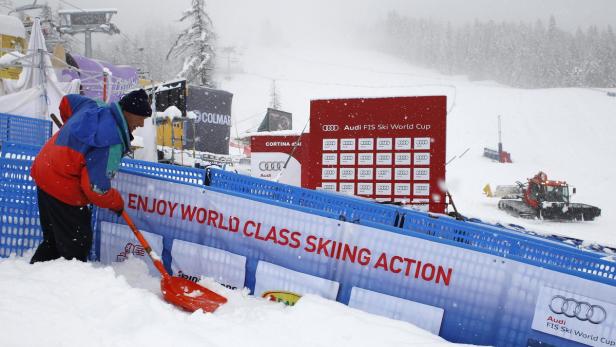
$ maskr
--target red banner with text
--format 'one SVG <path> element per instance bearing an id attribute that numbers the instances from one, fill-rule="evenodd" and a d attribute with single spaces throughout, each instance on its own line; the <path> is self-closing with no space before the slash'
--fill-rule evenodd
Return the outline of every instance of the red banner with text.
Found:
<path id="1" fill-rule="evenodd" d="M 307 188 L 341 192 L 370 198 L 384 202 L 396 202 L 415 205 L 420 209 L 441 213 L 445 212 L 445 193 L 442 188 L 445 180 L 446 130 L 446 96 L 421 96 L 416 97 L 367 98 L 353 99 L 312 100 L 310 114 L 310 140 L 306 159 L 311 165 L 302 169 L 302 185 Z"/>

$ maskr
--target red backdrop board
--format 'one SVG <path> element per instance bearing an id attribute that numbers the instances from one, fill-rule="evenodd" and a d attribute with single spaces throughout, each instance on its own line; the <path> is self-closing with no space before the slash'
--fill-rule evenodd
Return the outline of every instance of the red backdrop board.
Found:
<path id="1" fill-rule="evenodd" d="M 303 187 L 342 192 L 372 198 L 377 200 L 407 203 L 425 207 L 428 203 L 430 212 L 445 213 L 445 195 L 441 188 L 445 178 L 446 132 L 446 96 L 423 96 L 419 97 L 407 97 L 317 100 L 311 101 L 310 120 L 310 141 L 305 162 L 310 163 L 301 170 Z"/>
<path id="2" fill-rule="evenodd" d="M 278 180 L 278 182 L 297 186 L 301 186 L 301 168 L 304 152 L 303 148 L 305 140 L 307 134 L 299 135 L 259 135 L 251 136 L 251 176 L 273 181 Z M 286 169 L 283 168 L 286 162 L 287 166 Z"/>

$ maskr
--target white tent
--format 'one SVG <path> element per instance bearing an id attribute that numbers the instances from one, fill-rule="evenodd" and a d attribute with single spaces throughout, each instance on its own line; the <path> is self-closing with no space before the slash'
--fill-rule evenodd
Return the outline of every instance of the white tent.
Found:
<path id="1" fill-rule="evenodd" d="M 44 38 L 41 30 L 40 19 L 36 18 L 33 25 L 26 56 L 15 58 L 12 63 L 19 61 L 23 67 L 19 80 L 0 80 L 2 84 L 0 99 L 0 113 L 9 113 L 43 119 L 49 119 L 51 113 L 58 114 L 59 102 L 64 95 L 72 93 L 79 93 L 80 80 L 74 80 L 68 83 L 59 82 L 51 63 L 51 55 L 47 52 Z"/>
<path id="2" fill-rule="evenodd" d="M 8 35 L 14 37 L 25 38 L 26 34 L 24 26 L 20 20 L 16 17 L 7 15 L 0 15 L 0 34 Z"/>

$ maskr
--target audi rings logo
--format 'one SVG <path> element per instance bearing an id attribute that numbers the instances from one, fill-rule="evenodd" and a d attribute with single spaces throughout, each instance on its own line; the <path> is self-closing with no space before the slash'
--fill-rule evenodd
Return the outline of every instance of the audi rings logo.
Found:
<path id="1" fill-rule="evenodd" d="M 322 130 L 325 132 L 331 132 L 339 130 L 339 125 L 335 125 L 336 124 L 332 125 L 322 125 Z"/>
<path id="2" fill-rule="evenodd" d="M 281 171 L 284 165 L 284 161 L 261 161 L 258 166 L 261 171 Z"/>
<path id="3" fill-rule="evenodd" d="M 563 314 L 570 318 L 576 318 L 581 321 L 587 321 L 593 324 L 599 324 L 605 321 L 607 317 L 607 312 L 602 306 L 596 305 L 592 305 L 591 303 L 583 301 L 578 301 L 572 298 L 567 298 L 560 295 L 555 295 L 551 301 L 549 307 L 552 312 L 556 314 Z"/>

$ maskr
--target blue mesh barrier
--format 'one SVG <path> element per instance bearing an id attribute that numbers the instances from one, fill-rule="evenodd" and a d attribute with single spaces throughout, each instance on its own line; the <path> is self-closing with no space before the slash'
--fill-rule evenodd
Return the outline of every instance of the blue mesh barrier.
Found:
<path id="1" fill-rule="evenodd" d="M 121 161 L 121 168 L 134 172 L 142 173 L 154 176 L 155 177 L 160 178 L 179 183 L 187 183 L 203 185 L 205 180 L 205 171 L 201 169 L 180 166 L 156 163 L 126 158 Z"/>
<path id="2" fill-rule="evenodd" d="M 603 254 L 581 250 L 565 244 L 523 234 L 513 234 L 505 229 L 458 221 L 446 218 L 435 218 L 418 213 L 405 216 L 403 230 L 412 233 L 417 233 L 429 236 L 445 242 L 482 252 L 487 253 L 562 272 L 609 284 L 616 285 L 616 266 L 610 261 L 599 259 Z"/>
<path id="3" fill-rule="evenodd" d="M 255 197 L 264 198 L 274 201 L 334 214 L 339 216 L 339 219 L 355 223 L 371 222 L 393 226 L 397 225 L 399 218 L 399 209 L 391 206 L 377 204 L 371 201 L 366 201 L 353 197 L 346 197 L 339 194 L 311 190 L 237 174 L 231 172 L 210 168 L 208 172 L 208 185 L 214 188 L 241 193 Z"/>
<path id="4" fill-rule="evenodd" d="M 0 148 L 0 154 L 1 158 L 10 159 L 34 160 L 35 156 L 39 153 L 42 147 L 41 146 L 29 145 L 25 144 L 8 142 L 4 142 Z"/>
<path id="5" fill-rule="evenodd" d="M 12 142 L 37 146 L 41 146 L 51 137 L 52 127 L 51 121 L 21 116 L 0 113 L 0 143 L 7 142 Z"/>
<path id="6" fill-rule="evenodd" d="M 502 234 L 509 238 L 518 242 L 538 242 L 543 243 L 554 249 L 561 250 L 565 252 L 569 252 L 574 249 L 594 258 L 601 258 L 606 256 L 606 252 L 601 249 L 581 248 L 581 244 L 570 243 L 568 238 L 557 239 L 552 235 L 543 235 L 528 231 L 519 226 L 509 225 L 509 227 L 499 224 L 491 224 L 485 223 L 477 219 L 469 219 L 462 221 L 454 220 L 448 216 L 427 214 L 420 212 L 408 210 L 404 210 L 401 214 L 401 221 L 399 226 L 407 230 L 419 232 L 429 235 L 435 235 L 434 230 L 441 222 L 448 223 L 453 223 L 456 227 L 455 235 L 448 236 L 456 241 L 459 234 L 466 235 L 466 231 L 479 230 L 484 233 L 495 233 Z M 418 222 L 418 220 L 424 221 L 427 216 L 430 216 L 431 220 L 439 221 L 427 228 L 417 228 L 410 224 L 429 224 L 429 222 Z M 447 238 L 443 233 L 438 238 Z M 505 254 L 498 254 L 502 256 Z M 448 230 L 454 230 L 450 228 Z"/>
<path id="7" fill-rule="evenodd" d="M 39 221 L 36 193 L 36 188 L 29 174 L 31 166 L 31 160 L 24 160 L 0 158 L 0 257 L 7 257 L 12 254 L 22 255 L 24 251 L 38 246 L 42 239 L 42 234 Z"/>

